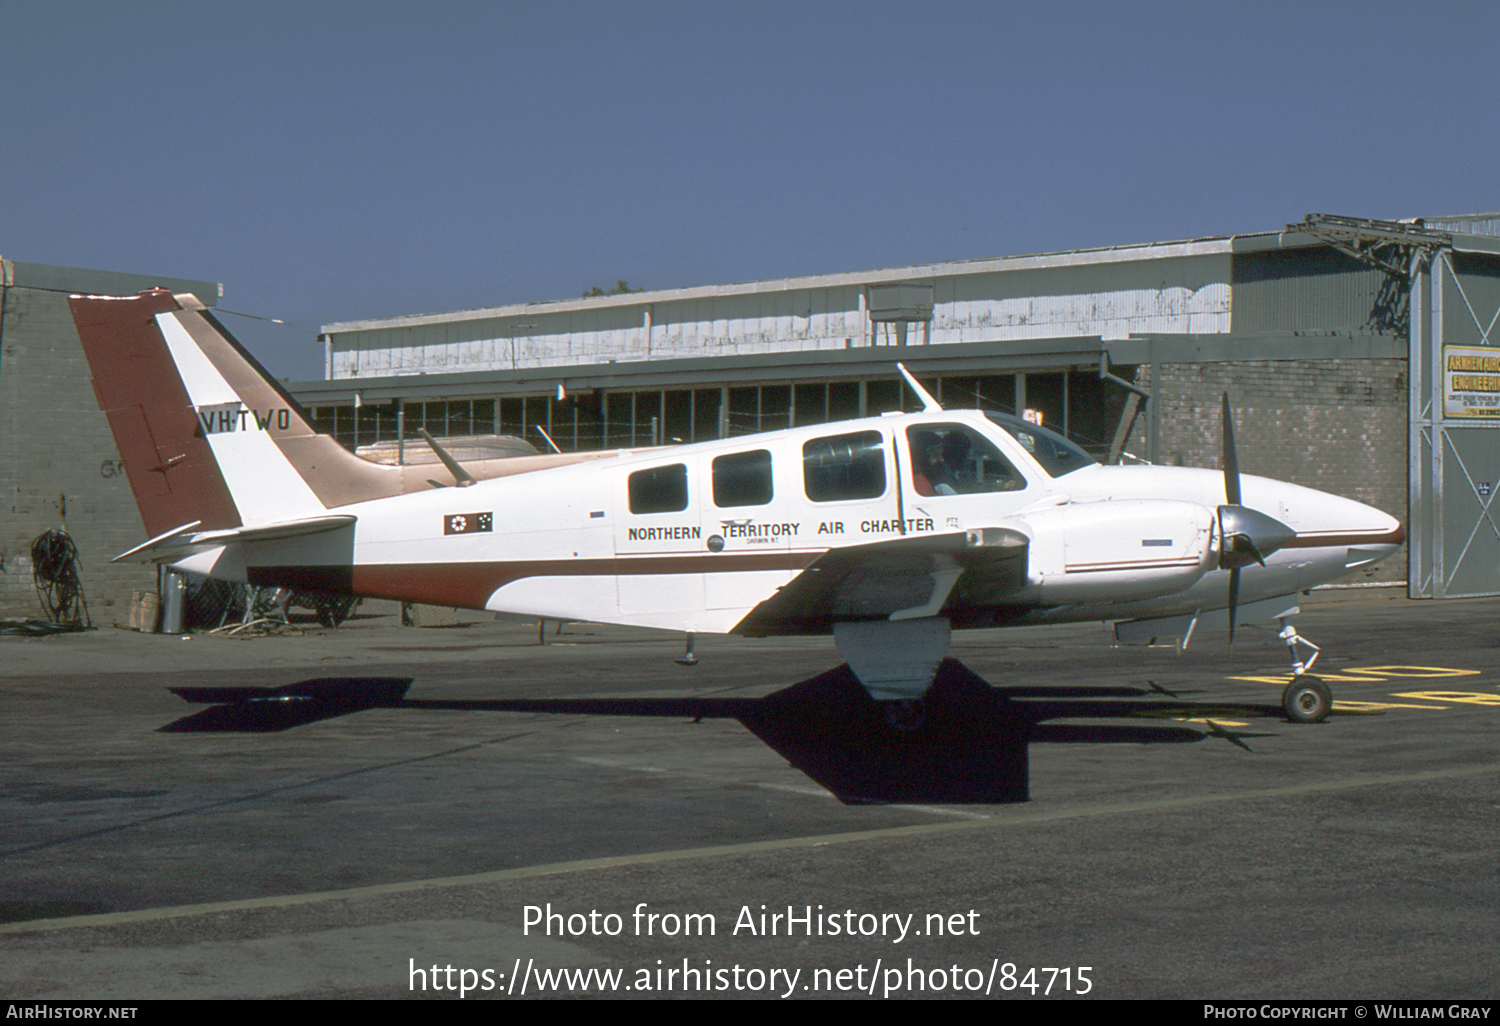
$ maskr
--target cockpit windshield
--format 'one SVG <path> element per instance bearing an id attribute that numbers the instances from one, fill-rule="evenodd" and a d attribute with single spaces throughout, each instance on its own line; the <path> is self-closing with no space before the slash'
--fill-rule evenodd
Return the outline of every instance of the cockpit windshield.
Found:
<path id="1" fill-rule="evenodd" d="M 1098 465 L 1096 461 L 1082 449 L 1059 433 L 1031 423 L 1013 415 L 987 411 L 985 416 L 1013 436 L 1052 478 L 1058 478 L 1087 466 Z"/>

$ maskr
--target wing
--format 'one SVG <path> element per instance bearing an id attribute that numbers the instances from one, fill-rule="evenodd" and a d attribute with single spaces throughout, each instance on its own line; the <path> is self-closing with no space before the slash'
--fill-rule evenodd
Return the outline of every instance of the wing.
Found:
<path id="1" fill-rule="evenodd" d="M 751 610 L 732 632 L 750 637 L 830 633 L 837 621 L 899 619 L 947 614 L 957 627 L 1004 623 L 1024 611 L 1011 600 L 1027 581 L 1028 537 L 1012 528 L 990 528 L 938 535 L 896 539 L 829 550 L 778 591 Z"/>

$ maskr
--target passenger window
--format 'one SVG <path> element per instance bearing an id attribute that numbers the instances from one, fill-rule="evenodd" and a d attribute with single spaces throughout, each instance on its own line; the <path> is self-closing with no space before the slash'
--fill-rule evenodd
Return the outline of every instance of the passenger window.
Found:
<path id="1" fill-rule="evenodd" d="M 908 428 L 907 434 L 912 463 L 912 485 L 917 494 L 927 496 L 1021 490 L 1026 487 L 1025 479 L 988 439 L 964 426 L 939 424 Z"/>
<path id="2" fill-rule="evenodd" d="M 770 451 L 756 450 L 717 457 L 712 462 L 712 483 L 714 504 L 719 507 L 729 507 L 763 505 L 771 502 L 774 494 Z"/>
<path id="3" fill-rule="evenodd" d="M 687 487 L 687 470 L 685 464 L 674 464 L 635 472 L 629 475 L 628 484 L 630 512 L 637 514 L 676 512 L 686 509 L 688 504 Z"/>
<path id="4" fill-rule="evenodd" d="M 820 502 L 876 498 L 883 494 L 886 487 L 886 465 L 882 434 L 875 430 L 814 439 L 803 446 L 805 493 L 810 500 Z"/>

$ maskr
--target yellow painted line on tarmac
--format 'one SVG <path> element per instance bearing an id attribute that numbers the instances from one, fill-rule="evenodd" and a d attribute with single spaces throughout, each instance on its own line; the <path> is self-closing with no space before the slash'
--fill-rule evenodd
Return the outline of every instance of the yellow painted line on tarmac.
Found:
<path id="1" fill-rule="evenodd" d="M 1354 713 L 1370 713 L 1394 709 L 1409 709 L 1433 711 L 1445 711 L 1453 704 L 1488 706 L 1500 706 L 1500 692 L 1488 693 L 1435 690 L 1392 693 L 1390 697 L 1396 699 L 1415 699 L 1424 704 L 1414 704 L 1407 702 L 1383 702 L 1335 700 L 1332 710 Z M 1480 675 L 1484 671 L 1458 668 L 1400 665 L 1345 668 L 1340 674 L 1316 672 L 1312 674 L 1326 682 L 1378 684 L 1391 684 L 1402 678 L 1430 679 L 1448 677 L 1464 677 Z M 1290 676 L 1236 676 L 1225 679 L 1283 686 L 1291 681 Z"/>
<path id="2" fill-rule="evenodd" d="M 1482 671 L 1478 670 L 1453 668 L 1397 665 L 1377 666 L 1345 669 L 1345 673 L 1381 677 L 1438 677 L 1479 675 Z"/>
<path id="3" fill-rule="evenodd" d="M 528 879 L 691 860 L 730 857 L 776 851 L 806 849 L 875 840 L 908 838 L 1123 814 L 1163 812 L 1266 799 L 1333 793 L 1364 788 L 1465 778 L 1500 773 L 1500 763 L 1407 773 L 1373 774 L 1346 779 L 1236 792 L 1063 808 L 1006 810 L 984 818 L 800 837 L 572 861 L 482 873 L 327 891 L 181 906 L 0 924 L 0 935 L 124 925 L 201 915 L 397 895 L 440 889 L 504 883 Z"/>
<path id="4" fill-rule="evenodd" d="M 1310 674 L 1327 682 L 1384 683 L 1393 678 L 1433 678 L 1471 676 L 1482 674 L 1480 670 L 1454 668 L 1398 665 L 1383 665 L 1366 667 L 1348 667 L 1337 673 L 1317 671 Z M 1293 680 L 1290 674 L 1272 676 L 1235 676 L 1225 678 L 1229 680 L 1284 685 Z"/>
<path id="5" fill-rule="evenodd" d="M 1500 693 L 1486 693 L 1443 691 L 1418 691 L 1393 694 L 1392 697 L 1417 699 L 1435 702 L 1451 702 L 1464 704 L 1500 706 Z"/>
<path id="6" fill-rule="evenodd" d="M 1449 707 L 1442 705 L 1419 705 L 1407 703 L 1393 703 L 1341 700 L 1337 700 L 1332 704 L 1333 711 L 1338 712 L 1344 711 L 1358 714 L 1380 712 L 1391 709 L 1411 709 L 1433 711 L 1444 711 Z"/>

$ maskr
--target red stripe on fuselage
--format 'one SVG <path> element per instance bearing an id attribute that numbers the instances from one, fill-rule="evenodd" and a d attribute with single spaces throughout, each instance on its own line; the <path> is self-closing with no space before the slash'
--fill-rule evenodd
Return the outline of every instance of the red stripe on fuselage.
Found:
<path id="1" fill-rule="evenodd" d="M 1349 546 L 1380 544 L 1401 544 L 1406 538 L 1404 525 L 1399 524 L 1394 530 L 1380 533 L 1299 534 L 1281 548 L 1307 548 Z"/>

